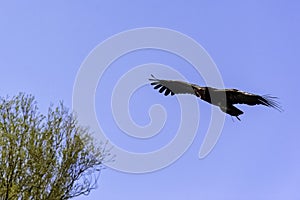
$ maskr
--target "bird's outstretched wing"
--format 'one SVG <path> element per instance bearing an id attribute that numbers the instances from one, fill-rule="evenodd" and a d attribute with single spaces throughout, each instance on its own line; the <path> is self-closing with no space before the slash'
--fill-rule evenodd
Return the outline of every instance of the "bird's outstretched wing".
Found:
<path id="1" fill-rule="evenodd" d="M 226 92 L 227 102 L 229 104 L 238 104 L 257 105 L 263 105 L 265 106 L 274 108 L 280 111 L 282 111 L 282 109 L 278 102 L 276 100 L 277 97 L 273 97 L 268 95 L 264 95 L 262 96 L 254 94 L 249 93 L 235 89 L 226 89 L 225 92 Z"/>
<path id="2" fill-rule="evenodd" d="M 151 73 L 152 78 L 149 79 L 150 82 L 151 80 L 151 85 L 155 86 L 154 87 L 154 89 L 158 89 L 160 93 L 164 93 L 165 97 L 166 96 L 170 94 L 172 95 L 177 94 L 190 94 L 195 95 L 194 89 L 193 88 L 193 84 L 187 83 L 188 82 L 169 80 L 162 80 L 155 78 Z"/>

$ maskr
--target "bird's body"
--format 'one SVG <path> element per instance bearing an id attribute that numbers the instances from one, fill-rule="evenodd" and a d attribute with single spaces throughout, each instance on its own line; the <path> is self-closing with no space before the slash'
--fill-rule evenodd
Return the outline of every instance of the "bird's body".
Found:
<path id="1" fill-rule="evenodd" d="M 148 80 L 152 81 L 151 85 L 154 85 L 154 89 L 159 89 L 159 92 L 164 94 L 166 96 L 170 94 L 172 95 L 179 94 L 192 94 L 209 103 L 219 107 L 222 111 L 230 115 L 235 117 L 240 120 L 238 116 L 244 113 L 233 104 L 245 104 L 253 106 L 254 105 L 262 105 L 275 108 L 280 111 L 281 109 L 278 103 L 274 99 L 276 98 L 266 95 L 262 96 L 245 92 L 235 89 L 219 89 L 211 87 L 202 87 L 195 84 L 191 84 L 186 82 L 181 81 L 167 80 L 162 80 L 155 78 L 152 74 L 152 78 Z"/>

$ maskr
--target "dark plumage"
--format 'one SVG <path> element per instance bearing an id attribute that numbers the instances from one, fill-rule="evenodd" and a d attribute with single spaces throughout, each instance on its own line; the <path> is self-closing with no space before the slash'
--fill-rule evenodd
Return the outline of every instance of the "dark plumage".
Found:
<path id="1" fill-rule="evenodd" d="M 249 93 L 235 89 L 219 89 L 211 87 L 201 87 L 195 84 L 191 84 L 186 82 L 181 81 L 167 80 L 162 80 L 158 79 L 151 75 L 153 77 L 149 79 L 154 87 L 154 89 L 159 89 L 159 93 L 164 93 L 165 96 L 171 94 L 172 96 L 176 94 L 191 94 L 196 96 L 209 103 L 219 107 L 224 112 L 232 116 L 235 116 L 240 121 L 239 115 L 243 114 L 243 111 L 234 106 L 234 104 L 246 104 L 251 106 L 256 105 L 262 105 L 274 108 L 280 111 L 282 110 L 280 106 L 276 100 L 276 97 L 273 97 L 266 95 L 261 96 L 259 95 Z"/>

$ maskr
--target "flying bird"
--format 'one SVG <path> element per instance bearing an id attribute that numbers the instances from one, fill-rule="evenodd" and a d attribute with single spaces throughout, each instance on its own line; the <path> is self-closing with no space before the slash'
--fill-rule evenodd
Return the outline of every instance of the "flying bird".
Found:
<path id="1" fill-rule="evenodd" d="M 198 85 L 185 82 L 181 81 L 171 80 L 162 80 L 158 79 L 153 76 L 149 80 L 155 89 L 159 90 L 160 93 L 164 93 L 165 96 L 171 95 L 172 96 L 176 94 L 192 94 L 209 103 L 219 107 L 222 111 L 230 115 L 235 117 L 240 121 L 239 115 L 242 115 L 244 112 L 233 105 L 236 104 L 246 104 L 251 106 L 256 105 L 262 105 L 274 108 L 281 112 L 282 110 L 279 104 L 276 100 L 277 97 L 273 97 L 268 95 L 262 95 L 262 96 L 250 93 L 235 89 L 219 89 L 211 87 L 202 87 Z"/>

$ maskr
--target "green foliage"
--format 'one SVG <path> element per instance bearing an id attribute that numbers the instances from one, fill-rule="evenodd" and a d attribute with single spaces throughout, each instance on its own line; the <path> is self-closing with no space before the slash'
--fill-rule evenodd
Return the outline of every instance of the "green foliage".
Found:
<path id="1" fill-rule="evenodd" d="M 96 148 L 93 143 L 92 139 L 87 130 L 79 126 L 75 116 L 66 109 L 61 102 L 57 107 L 50 106 L 47 115 L 43 115 L 38 112 L 38 108 L 33 96 L 27 95 L 22 93 L 11 98 L 4 98 L 0 99 L 0 199 L 61 199 L 67 199 L 84 194 L 88 194 L 90 190 L 95 188 L 104 159 L 109 154 L 103 146 Z"/>

